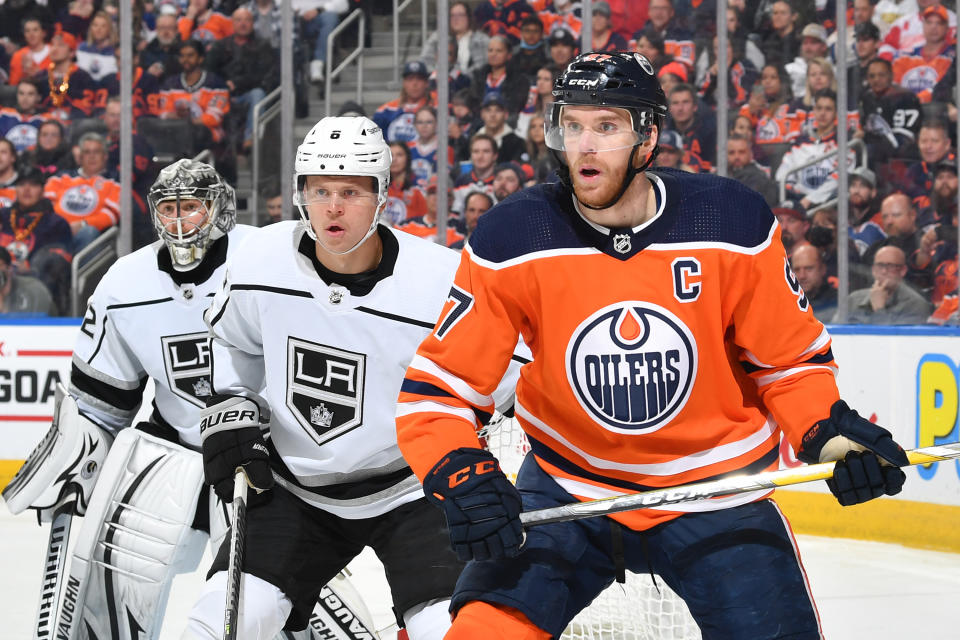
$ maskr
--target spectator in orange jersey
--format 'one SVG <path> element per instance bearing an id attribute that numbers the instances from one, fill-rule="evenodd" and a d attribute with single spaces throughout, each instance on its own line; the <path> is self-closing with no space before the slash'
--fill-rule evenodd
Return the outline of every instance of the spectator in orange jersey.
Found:
<path id="1" fill-rule="evenodd" d="M 178 20 L 177 28 L 182 41 L 192 40 L 201 42 L 208 47 L 215 41 L 225 38 L 233 33 L 233 24 L 226 16 L 213 10 L 210 6 L 210 0 L 190 0 L 183 17 Z"/>
<path id="2" fill-rule="evenodd" d="M 427 209 L 426 199 L 422 191 L 416 186 L 412 166 L 411 152 L 407 144 L 400 142 L 394 142 L 390 144 L 392 156 L 390 171 L 390 181 L 387 194 L 387 202 L 380 218 L 393 227 L 398 227 L 409 219 L 424 215 Z"/>
<path id="3" fill-rule="evenodd" d="M 0 138 L 0 208 L 4 208 L 10 206 L 16 198 L 15 187 L 16 179 L 18 174 L 16 170 L 17 154 L 16 148 L 10 140 Z"/>
<path id="4" fill-rule="evenodd" d="M 492 37 L 501 34 L 508 37 L 511 46 L 519 43 L 521 36 L 521 23 L 524 18 L 536 14 L 531 6 L 524 0 L 486 0 L 478 5 L 474 11 L 474 22 L 479 29 Z"/>
<path id="5" fill-rule="evenodd" d="M 89 75 L 75 64 L 74 55 L 77 45 L 75 37 L 65 32 L 58 32 L 51 38 L 50 45 L 49 62 L 46 69 L 34 75 L 33 81 L 42 87 L 49 87 L 49 92 L 41 102 L 41 107 L 67 126 L 74 119 L 89 117 L 92 111 L 96 88 L 96 84 Z"/>
<path id="6" fill-rule="evenodd" d="M 559 31 L 569 32 L 575 38 L 580 38 L 582 26 L 581 13 L 581 3 L 573 0 L 554 0 L 543 2 L 543 6 L 531 4 L 537 11 L 548 37 Z M 621 27 L 621 23 L 615 23 Z M 632 30 L 626 33 L 631 34 Z"/>
<path id="7" fill-rule="evenodd" d="M 949 31 L 947 10 L 940 5 L 933 5 L 922 11 L 925 44 L 914 49 L 909 53 L 902 53 L 892 62 L 895 82 L 916 94 L 922 103 L 926 103 L 931 101 L 934 88 L 953 64 L 956 56 L 956 46 L 949 41 Z"/>
<path id="8" fill-rule="evenodd" d="M 181 43 L 179 53 L 179 61 L 183 71 L 178 75 L 167 78 L 161 88 L 159 111 L 161 117 L 166 119 L 175 118 L 186 120 L 194 124 L 194 154 L 209 148 L 223 139 L 224 133 L 222 125 L 225 114 L 229 111 L 230 103 L 228 88 L 222 79 L 212 72 L 204 70 L 203 64 L 205 56 L 202 44 L 193 40 Z"/>
<path id="9" fill-rule="evenodd" d="M 902 16 L 894 22 L 886 33 L 880 48 L 880 56 L 892 61 L 899 55 L 908 54 L 918 47 L 925 45 L 924 22 L 923 13 L 930 7 L 940 5 L 940 0 L 918 0 L 914 3 L 901 3 L 910 8 L 911 13 Z M 947 9 L 948 23 L 952 31 L 956 26 L 956 14 L 951 10 Z"/>
<path id="10" fill-rule="evenodd" d="M 652 33 L 661 37 L 664 41 L 666 53 L 690 69 L 694 67 L 696 59 L 696 47 L 694 43 L 693 35 L 678 25 L 675 16 L 674 4 L 672 0 L 651 0 L 648 7 L 649 20 L 644 28 L 639 32 L 634 34 L 633 40 L 638 39 L 644 33 Z"/>
<path id="11" fill-rule="evenodd" d="M 108 151 L 105 138 L 96 133 L 89 132 L 81 136 L 78 142 L 80 157 L 80 167 L 75 171 L 48 179 L 45 186 L 44 194 L 53 204 L 54 210 L 70 224 L 73 239 L 72 252 L 76 253 L 95 239 L 104 230 L 119 222 L 120 185 L 114 178 L 114 174 L 107 169 Z"/>
<path id="12" fill-rule="evenodd" d="M 426 201 L 427 205 L 426 212 L 421 216 L 411 218 L 396 227 L 400 230 L 420 237 L 435 241 L 437 236 L 437 180 L 435 175 L 426 188 Z M 449 217 L 447 221 L 445 245 L 449 247 L 464 240 L 464 235 L 457 229 L 457 220 Z"/>
<path id="13" fill-rule="evenodd" d="M 27 18 L 23 23 L 22 32 L 26 45 L 14 53 L 10 62 L 8 84 L 16 86 L 24 79 L 29 79 L 47 67 L 49 60 L 49 46 L 47 42 L 47 35 L 42 23 L 38 18 Z"/>

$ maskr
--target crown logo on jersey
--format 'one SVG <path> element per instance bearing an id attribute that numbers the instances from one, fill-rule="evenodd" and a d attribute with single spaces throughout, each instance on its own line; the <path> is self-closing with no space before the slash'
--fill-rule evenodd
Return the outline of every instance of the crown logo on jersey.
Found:
<path id="1" fill-rule="evenodd" d="M 198 397 L 207 397 L 212 396 L 212 388 L 210 382 L 205 378 L 201 378 L 193 384 L 194 395 Z"/>
<path id="2" fill-rule="evenodd" d="M 621 234 L 616 234 L 613 238 L 613 244 L 614 250 L 622 254 L 630 253 L 632 246 L 632 242 L 629 234 L 623 233 Z"/>
<path id="3" fill-rule="evenodd" d="M 334 414 L 326 408 L 325 404 L 323 402 L 318 406 L 310 406 L 310 422 L 315 425 L 322 428 L 327 428 L 331 426 Z"/>

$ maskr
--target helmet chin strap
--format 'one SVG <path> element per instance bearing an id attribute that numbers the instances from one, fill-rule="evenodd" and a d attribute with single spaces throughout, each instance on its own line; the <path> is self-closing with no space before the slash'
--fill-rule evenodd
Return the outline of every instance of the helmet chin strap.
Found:
<path id="1" fill-rule="evenodd" d="M 630 163 L 618 192 L 614 197 L 604 204 L 597 206 L 590 205 L 583 201 L 577 196 L 572 179 L 570 185 L 573 192 L 579 203 L 583 206 L 593 210 L 601 210 L 609 208 L 615 205 L 622 197 L 631 184 L 634 178 L 639 174 L 643 172 L 650 166 L 657 156 L 659 149 L 658 147 L 654 148 L 646 162 L 639 168 L 634 167 L 634 158 L 641 145 L 636 143 L 631 152 Z"/>

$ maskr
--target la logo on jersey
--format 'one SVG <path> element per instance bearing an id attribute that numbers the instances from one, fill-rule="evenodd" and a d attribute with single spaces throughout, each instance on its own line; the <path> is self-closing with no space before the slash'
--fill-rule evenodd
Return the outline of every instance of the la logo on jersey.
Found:
<path id="1" fill-rule="evenodd" d="M 697 371 L 696 345 L 689 329 L 671 312 L 659 306 L 639 301 L 625 301 L 610 305 L 594 313 L 579 325 L 569 341 L 566 354 L 566 362 L 568 381 L 582 407 L 597 423 L 609 430 L 621 433 L 658 430 L 680 411 L 689 397 Z"/>
<path id="2" fill-rule="evenodd" d="M 200 332 L 165 337 L 161 337 L 162 349 L 169 387 L 176 395 L 196 406 L 203 408 L 212 394 L 209 345 L 207 332 Z"/>
<path id="3" fill-rule="evenodd" d="M 319 445 L 344 434 L 362 424 L 365 363 L 365 354 L 352 352 L 296 338 L 288 337 L 288 383 L 286 395 L 286 405 L 300 425 Z"/>

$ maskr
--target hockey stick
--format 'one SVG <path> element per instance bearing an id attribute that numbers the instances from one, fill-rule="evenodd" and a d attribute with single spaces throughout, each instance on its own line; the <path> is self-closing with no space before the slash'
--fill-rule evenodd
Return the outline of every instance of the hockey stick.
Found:
<path id="1" fill-rule="evenodd" d="M 247 490 L 248 484 L 246 474 L 242 467 L 237 467 L 234 477 L 233 508 L 233 521 L 231 531 L 230 549 L 227 576 L 227 584 L 223 640 L 236 640 L 238 631 L 237 627 L 240 604 L 240 595 L 244 549 L 245 527 L 247 504 Z"/>
<path id="2" fill-rule="evenodd" d="M 66 565 L 67 547 L 70 535 L 74 506 L 74 502 L 70 500 L 58 506 L 53 513 L 44 564 L 43 579 L 40 596 L 35 629 L 35 639 L 46 640 L 54 638 L 56 617 L 63 591 Z"/>
<path id="3" fill-rule="evenodd" d="M 533 526 L 612 514 L 625 511 L 669 505 L 715 497 L 776 488 L 830 478 L 834 472 L 835 461 L 744 476 L 733 476 L 716 480 L 611 497 L 525 512 L 519 517 L 524 526 Z M 910 465 L 925 464 L 960 457 L 960 442 L 906 451 Z"/>

